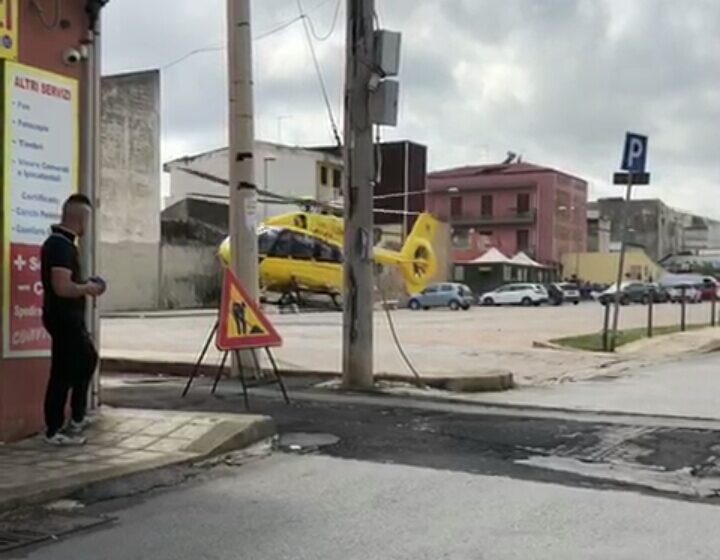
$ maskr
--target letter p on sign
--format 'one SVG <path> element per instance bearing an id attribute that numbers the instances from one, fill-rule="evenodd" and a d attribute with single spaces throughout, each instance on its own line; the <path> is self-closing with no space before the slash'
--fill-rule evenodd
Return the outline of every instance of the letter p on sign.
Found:
<path id="1" fill-rule="evenodd" d="M 630 173 L 645 173 L 646 167 L 648 140 L 647 136 L 631 133 L 627 133 L 625 143 L 622 162 L 621 169 Z"/>

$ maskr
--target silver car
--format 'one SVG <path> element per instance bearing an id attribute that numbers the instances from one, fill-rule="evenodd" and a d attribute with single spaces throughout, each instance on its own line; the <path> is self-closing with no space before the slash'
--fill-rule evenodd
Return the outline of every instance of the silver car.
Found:
<path id="1" fill-rule="evenodd" d="M 413 310 L 428 309 L 435 307 L 446 307 L 453 310 L 467 310 L 475 303 L 475 298 L 470 288 L 466 285 L 455 283 L 441 283 L 439 284 L 432 284 L 420 293 L 412 295 L 408 302 L 408 307 Z"/>

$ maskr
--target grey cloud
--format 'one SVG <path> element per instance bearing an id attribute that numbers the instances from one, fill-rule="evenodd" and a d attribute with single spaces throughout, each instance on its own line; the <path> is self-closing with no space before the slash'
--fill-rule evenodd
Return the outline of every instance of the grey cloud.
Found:
<path id="1" fill-rule="evenodd" d="M 428 144 L 433 167 L 475 163 L 513 148 L 529 160 L 554 165 L 592 179 L 597 194 L 617 192 L 606 183 L 617 166 L 624 131 L 631 129 L 651 134 L 650 160 L 657 182 L 651 193 L 696 210 L 707 208 L 712 186 L 720 184 L 720 163 L 718 159 L 720 108 L 720 2 L 709 0 L 511 0 L 378 0 L 383 26 L 403 32 L 400 127 L 383 132 L 387 138 L 408 137 Z M 198 47 L 224 43 L 224 0 L 205 0 L 201 3 L 172 0 L 121 0 L 110 4 L 106 24 L 106 68 L 116 70 L 156 66 Z M 284 125 L 298 141 L 330 141 L 326 114 L 299 22 L 255 45 L 257 128 L 274 134 L 276 116 L 292 114 L 295 118 Z M 166 134 L 173 143 L 197 141 L 199 150 L 225 130 L 225 82 L 224 55 L 213 53 L 194 57 L 163 74 Z M 317 46 L 335 112 L 342 123 L 343 19 L 331 40 Z M 255 0 L 253 4 L 255 33 L 272 29 L 298 15 L 295 0 Z M 331 23 L 335 0 L 302 0 L 322 33 Z M 720 215 L 720 201 L 711 209 Z M 290 62 L 280 63 L 285 52 Z"/>

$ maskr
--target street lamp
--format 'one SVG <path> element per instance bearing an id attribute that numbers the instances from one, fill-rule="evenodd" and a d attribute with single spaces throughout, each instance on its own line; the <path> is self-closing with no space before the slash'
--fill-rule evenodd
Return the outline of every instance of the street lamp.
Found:
<path id="1" fill-rule="evenodd" d="M 269 163 L 277 161 L 276 157 L 270 156 L 265 156 L 263 159 L 263 186 L 264 190 L 269 191 L 268 172 Z M 267 210 L 267 201 L 263 205 L 263 219 L 267 219 L 268 215 Z"/>

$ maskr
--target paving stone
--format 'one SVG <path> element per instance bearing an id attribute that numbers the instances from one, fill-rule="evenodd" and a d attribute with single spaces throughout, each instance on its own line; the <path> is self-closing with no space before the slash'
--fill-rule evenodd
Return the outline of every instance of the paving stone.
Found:
<path id="1" fill-rule="evenodd" d="M 173 452 L 180 451 L 186 447 L 189 442 L 187 439 L 163 438 L 146 448 L 148 451 L 165 452 Z"/>
<path id="2" fill-rule="evenodd" d="M 126 449 L 143 449 L 156 443 L 157 439 L 156 437 L 146 436 L 141 436 L 137 435 L 122 440 L 117 443 L 118 447 Z"/>
<path id="3" fill-rule="evenodd" d="M 174 438 L 181 438 L 185 439 L 190 440 L 198 438 L 207 433 L 210 428 L 206 426 L 198 426 L 186 425 L 174 431 L 170 435 Z"/>

